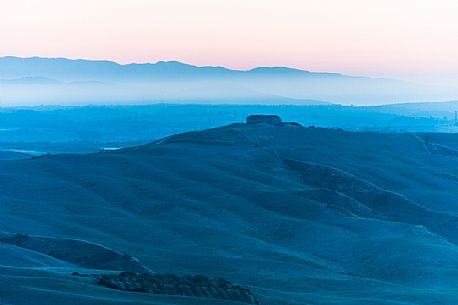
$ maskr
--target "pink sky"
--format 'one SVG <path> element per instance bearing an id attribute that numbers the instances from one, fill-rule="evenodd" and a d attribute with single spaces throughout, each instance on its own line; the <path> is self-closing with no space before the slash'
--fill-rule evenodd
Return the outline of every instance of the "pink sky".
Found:
<path id="1" fill-rule="evenodd" d="M 276 0 L 42 0 L 0 0 L 0 55 L 59 57 L 114 60 L 121 63 L 142 62 L 155 62 L 159 60 L 177 60 L 198 65 L 218 65 L 245 70 L 255 66 L 288 66 L 315 71 L 333 71 L 351 74 L 405 78 L 440 77 L 458 77 L 458 0 Z"/>

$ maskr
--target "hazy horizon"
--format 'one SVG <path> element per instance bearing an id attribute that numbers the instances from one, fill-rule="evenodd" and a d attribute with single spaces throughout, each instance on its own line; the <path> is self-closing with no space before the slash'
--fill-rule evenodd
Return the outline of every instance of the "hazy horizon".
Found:
<path id="1" fill-rule="evenodd" d="M 453 38 L 458 29 L 458 23 L 454 13 L 458 10 L 458 1 L 442 0 L 437 4 L 430 1 L 390 0 L 377 3 L 360 0 L 338 1 L 287 0 L 282 2 L 249 1 L 173 0 L 91 1 L 19 0 L 0 3 L 0 56 L 80 59 L 96 61 L 112 61 L 121 65 L 166 62 L 175 61 L 199 67 L 223 67 L 236 71 L 249 71 L 258 67 L 286 67 L 319 73 L 335 73 L 366 78 L 364 82 L 348 81 L 311 81 L 284 79 L 279 82 L 262 78 L 246 83 L 244 78 L 222 82 L 211 75 L 199 76 L 200 83 L 191 78 L 174 82 L 158 80 L 135 84 L 132 75 L 138 72 L 130 71 L 128 87 L 121 76 L 114 81 L 84 72 L 87 78 L 55 79 L 60 82 L 71 82 L 72 86 L 51 86 L 42 82 L 40 86 L 13 86 L 7 81 L 16 78 L 0 69 L 0 105 L 138 103 L 198 101 L 204 99 L 203 103 L 221 103 L 229 97 L 232 103 L 251 103 L 254 96 L 262 103 L 296 103 L 290 100 L 313 100 L 348 105 L 370 105 L 415 102 L 449 101 L 458 99 L 458 43 Z M 35 73 L 21 74 L 19 69 L 16 77 L 51 77 Z M 99 85 L 108 82 L 112 87 Z M 99 70 L 93 65 L 94 73 Z"/>
<path id="2" fill-rule="evenodd" d="M 422 84 L 394 79 L 357 76 L 325 71 L 314 72 L 287 67 L 257 67 L 247 70 L 238 70 L 217 66 L 199 66 L 177 61 L 165 61 L 143 64 L 121 64 L 107 60 L 73 60 L 64 58 L 0 56 L 0 106 L 54 105 L 125 104 L 186 103 L 199 104 L 284 104 L 307 105 L 313 104 L 374 105 L 419 102 L 452 101 L 458 98 L 454 87 Z"/>
<path id="3" fill-rule="evenodd" d="M 254 64 L 239 67 L 237 66 L 226 65 L 222 63 L 214 63 L 204 64 L 197 62 L 182 60 L 178 58 L 156 59 L 147 60 L 133 59 L 129 61 L 123 61 L 116 58 L 112 58 L 75 56 L 68 56 L 64 54 L 48 55 L 37 55 L 39 54 L 22 55 L 6 53 L 0 53 L 0 58 L 11 57 L 25 59 L 35 58 L 54 59 L 65 59 L 75 61 L 108 62 L 112 62 L 122 66 L 132 65 L 155 64 L 166 62 L 176 62 L 197 67 L 208 67 L 223 68 L 235 71 L 247 72 L 259 68 L 287 68 L 316 73 L 324 73 L 339 74 L 356 77 L 361 77 L 377 79 L 389 79 L 427 85 L 436 85 L 451 86 L 455 85 L 458 80 L 458 75 L 443 75 L 439 77 L 432 75 L 428 76 L 410 75 L 409 76 L 401 75 L 397 76 L 388 74 L 386 75 L 382 74 L 378 75 L 369 73 L 359 72 L 352 73 L 336 69 L 322 70 L 310 69 L 306 67 L 283 64 L 280 62 L 276 64 L 262 64 L 258 65 Z"/>

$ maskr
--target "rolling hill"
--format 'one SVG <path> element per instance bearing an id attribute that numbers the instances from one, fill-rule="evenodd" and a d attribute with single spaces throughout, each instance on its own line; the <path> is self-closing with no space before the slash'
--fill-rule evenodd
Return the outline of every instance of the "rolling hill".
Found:
<path id="1" fill-rule="evenodd" d="M 294 123 L 261 122 L 254 124 L 237 123 L 217 128 L 174 135 L 145 145 L 114 151 L 89 154 L 61 154 L 14 161 L 0 161 L 0 231 L 0 303 L 11 304 L 240 304 L 240 300 L 214 299 L 213 295 L 228 296 L 227 292 L 205 286 L 213 294 L 206 296 L 183 292 L 181 296 L 112 289 L 96 284 L 92 277 L 140 265 L 156 273 L 178 275 L 180 284 L 186 274 L 222 278 L 250 291 L 261 304 L 456 304 L 458 277 L 458 209 L 455 202 L 458 192 L 458 134 L 448 134 L 347 132 L 339 129 L 306 128 Z M 84 243 L 87 254 L 74 253 L 72 246 Z M 114 281 L 137 279 L 138 275 L 133 274 L 123 277 L 112 276 Z"/>
<path id="2" fill-rule="evenodd" d="M 46 154 L 71 153 L 84 153 L 97 152 L 103 149 L 128 147 L 145 144 L 173 134 L 217 127 L 236 121 L 243 121 L 247 115 L 253 113 L 278 115 L 287 120 L 310 126 L 319 126 L 329 128 L 342 128 L 349 131 L 404 132 L 456 132 L 458 128 L 454 121 L 454 112 L 444 110 L 444 115 L 436 116 L 431 113 L 425 112 L 418 116 L 409 115 L 410 108 L 405 105 L 405 111 L 396 112 L 391 109 L 398 109 L 395 105 L 385 107 L 357 107 L 333 105 L 308 106 L 278 105 L 196 105 L 157 104 L 153 105 L 95 106 L 76 107 L 64 106 L 8 107 L 0 109 L 0 152 L 0 159 L 15 159 Z"/>

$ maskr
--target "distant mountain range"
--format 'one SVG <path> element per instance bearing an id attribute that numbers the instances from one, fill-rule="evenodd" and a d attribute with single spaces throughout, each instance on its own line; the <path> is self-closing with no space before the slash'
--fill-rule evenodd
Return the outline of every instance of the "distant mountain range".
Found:
<path id="1" fill-rule="evenodd" d="M 156 63 L 132 64 L 122 65 L 112 61 L 76 60 L 61 58 L 43 58 L 39 57 L 25 58 L 8 56 L 6 57 L 0 57 L 0 79 L 11 79 L 29 77 L 42 77 L 59 80 L 67 82 L 97 80 L 125 81 L 130 80 L 138 81 L 140 79 L 146 80 L 150 79 L 179 78 L 195 77 L 202 78 L 263 77 L 282 77 L 331 78 L 354 79 L 354 77 L 336 73 L 318 73 L 285 67 L 259 67 L 246 71 L 227 69 L 229 68 L 208 66 L 200 67 L 175 61 L 160 61 Z"/>
<path id="2" fill-rule="evenodd" d="M 337 73 L 312 72 L 286 67 L 259 67 L 244 71 L 225 68 L 208 66 L 200 67 L 175 61 L 161 61 L 156 63 L 130 64 L 123 65 L 110 61 L 76 60 L 61 58 L 43 58 L 39 57 L 25 58 L 8 56 L 0 58 L 0 105 L 75 104 L 111 104 L 173 102 L 182 103 L 272 104 L 290 104 L 313 105 L 329 103 L 344 104 L 378 104 L 411 101 L 450 100 L 456 98 L 454 91 L 422 86 L 398 80 L 350 76 Z"/>
<path id="3" fill-rule="evenodd" d="M 42 85 L 57 84 L 62 83 L 59 81 L 54 79 L 43 77 L 20 77 L 22 78 L 8 79 L 4 79 L 0 80 L 0 84 L 7 85 Z"/>

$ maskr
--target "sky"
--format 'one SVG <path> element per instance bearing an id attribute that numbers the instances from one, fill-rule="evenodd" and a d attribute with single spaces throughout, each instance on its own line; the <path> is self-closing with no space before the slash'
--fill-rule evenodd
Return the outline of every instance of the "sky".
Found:
<path id="1" fill-rule="evenodd" d="M 155 62 L 161 60 L 176 60 L 197 65 L 213 65 L 239 69 L 247 69 L 257 66 L 286 66 L 315 71 L 341 72 L 346 74 L 407 79 L 458 79 L 458 1 L 452 0 L 238 0 L 0 0 L 0 56 L 11 55 L 25 57 L 34 56 L 113 60 L 122 63 Z"/>

